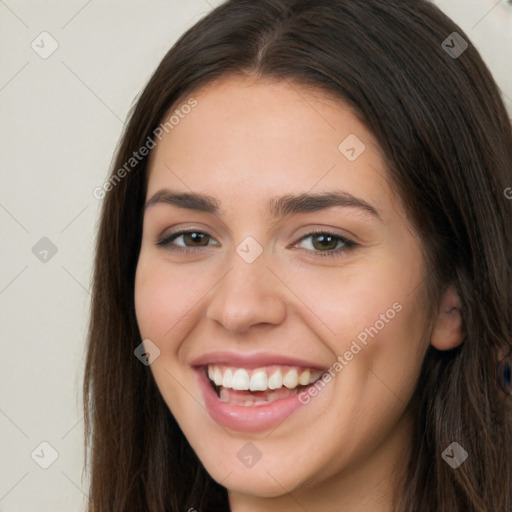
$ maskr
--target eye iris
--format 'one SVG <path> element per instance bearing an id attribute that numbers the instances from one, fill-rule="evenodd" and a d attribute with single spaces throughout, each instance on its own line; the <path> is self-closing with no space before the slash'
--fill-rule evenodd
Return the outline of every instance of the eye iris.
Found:
<path id="1" fill-rule="evenodd" d="M 192 245 L 206 246 L 208 243 L 208 235 L 201 233 L 195 232 L 192 232 L 188 233 L 182 234 L 186 245 L 188 245 L 187 240 L 192 241 Z M 201 243 L 197 244 L 197 242 L 207 242 L 205 243 Z"/>
<path id="2" fill-rule="evenodd" d="M 331 235 L 323 234 L 313 235 L 313 246 L 317 249 L 335 249 L 338 241 L 337 238 Z M 317 247 L 317 244 L 315 244 L 315 240 L 318 240 L 320 247 Z"/>

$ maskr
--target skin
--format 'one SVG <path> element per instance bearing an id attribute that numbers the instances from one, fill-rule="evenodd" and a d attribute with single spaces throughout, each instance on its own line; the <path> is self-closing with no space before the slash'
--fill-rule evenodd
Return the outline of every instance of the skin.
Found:
<path id="1" fill-rule="evenodd" d="M 160 356 L 150 365 L 158 387 L 189 442 L 212 477 L 228 489 L 232 510 L 237 512 L 268 511 L 392 511 L 391 496 L 394 471 L 402 469 L 407 460 L 412 421 L 406 408 L 413 392 L 429 342 L 444 350 L 462 342 L 458 297 L 452 288 L 443 295 L 437 319 L 428 318 L 425 282 L 428 276 L 419 242 L 388 179 L 381 150 L 371 134 L 345 103 L 319 92 L 286 82 L 242 77 L 228 77 L 196 92 L 197 106 L 157 144 L 151 155 L 147 199 L 163 188 L 214 195 L 220 203 L 219 215 L 158 203 L 146 209 L 135 286 L 136 315 L 142 336 L 160 347 Z M 251 434 L 234 431 L 216 423 L 204 409 L 204 401 L 190 362 L 210 350 L 290 354 L 328 368 L 348 350 L 358 334 L 374 324 L 396 302 L 403 307 L 310 403 L 301 407 L 273 430 Z M 327 192 L 341 189 L 365 200 L 378 210 L 379 218 L 359 208 L 338 206 L 274 219 L 265 208 L 270 197 L 290 194 Z M 358 244 L 330 258 L 318 255 L 325 250 L 311 234 L 316 228 L 349 238 Z M 165 235 L 182 228 L 211 235 L 202 245 L 180 236 L 173 243 L 196 248 L 195 252 L 181 253 L 155 244 Z M 365 151 L 354 161 L 349 161 L 337 146 L 352 133 L 365 144 Z M 263 253 L 249 265 L 235 249 L 249 235 L 262 247 Z M 248 441 L 254 444 L 263 456 L 252 468 L 245 468 L 236 455 Z"/>

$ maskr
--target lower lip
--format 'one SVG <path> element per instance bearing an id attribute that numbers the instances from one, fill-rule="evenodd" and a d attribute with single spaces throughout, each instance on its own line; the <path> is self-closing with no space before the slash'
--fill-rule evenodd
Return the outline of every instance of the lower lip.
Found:
<path id="1" fill-rule="evenodd" d="M 206 408 L 211 417 L 220 424 L 232 430 L 244 432 L 262 432 L 276 427 L 295 411 L 304 405 L 299 401 L 298 394 L 279 400 L 272 402 L 267 405 L 248 406 L 248 407 L 233 405 L 220 400 L 211 385 L 209 380 L 202 370 L 197 371 L 201 389 L 203 394 Z"/>

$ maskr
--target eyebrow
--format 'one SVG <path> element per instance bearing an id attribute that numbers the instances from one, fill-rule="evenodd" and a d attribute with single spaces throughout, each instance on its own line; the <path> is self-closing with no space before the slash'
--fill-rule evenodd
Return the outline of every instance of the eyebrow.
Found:
<path id="1" fill-rule="evenodd" d="M 271 216 L 275 218 L 281 218 L 294 214 L 318 211 L 338 206 L 358 208 L 380 219 L 379 211 L 368 202 L 345 191 L 333 191 L 322 193 L 304 193 L 296 195 L 289 194 L 271 198 L 266 205 Z M 212 196 L 203 194 L 180 192 L 167 189 L 162 189 L 153 195 L 145 204 L 144 211 L 156 204 L 168 204 L 181 208 L 194 210 L 219 215 L 220 207 L 220 201 Z"/>

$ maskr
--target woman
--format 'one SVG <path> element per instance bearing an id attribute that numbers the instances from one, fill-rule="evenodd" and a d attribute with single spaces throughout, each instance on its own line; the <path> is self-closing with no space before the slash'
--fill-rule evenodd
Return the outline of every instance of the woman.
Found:
<path id="1" fill-rule="evenodd" d="M 108 182 L 98 238 L 85 384 L 86 425 L 91 449 L 90 511 L 298 511 L 509 511 L 511 500 L 511 407 L 510 402 L 512 205 L 505 192 L 512 182 L 512 130 L 495 82 L 466 35 L 434 6 L 422 0 L 320 0 L 236 0 L 221 5 L 184 34 L 164 58 L 135 105 Z"/>

